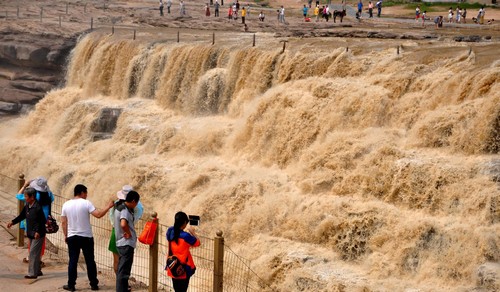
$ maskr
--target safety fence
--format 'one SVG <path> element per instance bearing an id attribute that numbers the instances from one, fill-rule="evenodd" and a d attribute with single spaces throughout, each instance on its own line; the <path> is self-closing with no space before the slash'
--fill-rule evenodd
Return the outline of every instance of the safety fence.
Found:
<path id="1" fill-rule="evenodd" d="M 121 17 L 112 17 L 105 11 L 118 8 L 124 9 L 122 5 L 116 1 L 90 1 L 84 2 L 80 1 L 66 2 L 61 1 L 60 3 L 47 4 L 25 3 L 20 5 L 0 8 L 0 20 L 11 21 L 41 22 L 47 25 L 58 25 L 60 27 L 71 24 L 78 23 L 79 30 L 84 33 L 92 31 L 97 31 L 135 40 L 142 31 L 140 30 L 149 31 L 148 26 L 142 26 L 120 25 Z M 175 33 L 162 35 L 164 41 L 173 42 L 200 42 L 216 44 L 216 32 L 193 35 L 190 33 L 182 34 L 179 30 Z M 128 14 L 145 14 L 149 19 L 151 11 L 157 6 L 146 6 L 142 7 L 127 7 Z M 248 45 L 256 46 L 256 34 L 248 35 Z M 198 6 L 205 5 L 200 3 L 191 3 L 185 5 Z M 286 43 L 283 41 L 283 50 L 285 50 Z M 199 6 L 190 8 L 200 10 Z M 268 9 L 259 7 L 259 10 Z M 146 3 L 143 5 L 149 5 L 152 3 Z M 257 18 L 256 14 L 253 18 Z"/>
<path id="2" fill-rule="evenodd" d="M 224 242 L 221 231 L 214 239 L 202 234 L 198 236 L 201 242 L 199 247 L 190 249 L 197 267 L 195 275 L 190 279 L 190 291 L 262 291 L 263 287 L 272 290 L 264 284 L 255 272 L 250 269 L 250 262 L 234 253 Z M 157 238 L 152 247 L 138 242 L 135 252 L 130 284 L 135 288 L 146 288 L 150 291 L 173 291 L 171 279 L 166 275 L 165 266 L 166 257 L 168 252 L 168 243 L 165 236 L 168 227 L 158 221 Z M 108 249 L 112 226 L 108 213 L 100 219 L 90 216 L 94 239 L 95 259 L 100 276 L 114 278 L 113 263 L 113 254 Z M 61 227 L 58 232 L 53 234 L 47 234 L 46 249 L 46 256 L 61 262 L 68 262 L 68 252 Z M 7 195 L 11 195 L 12 200 L 16 200 L 15 195 L 25 181 L 23 174 L 17 179 L 0 174 L 0 184 Z M 55 194 L 55 199 L 52 204 L 52 215 L 59 220 L 62 206 L 68 199 Z M 135 225 L 138 235 L 142 231 L 146 222 L 157 214 L 145 215 Z M 18 246 L 24 246 L 23 231 L 18 231 Z M 22 202 L 18 207 L 17 214 L 22 208 Z"/>

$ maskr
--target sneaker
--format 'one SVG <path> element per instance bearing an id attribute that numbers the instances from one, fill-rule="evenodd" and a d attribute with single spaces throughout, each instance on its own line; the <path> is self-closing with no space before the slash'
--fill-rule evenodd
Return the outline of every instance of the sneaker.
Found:
<path id="1" fill-rule="evenodd" d="M 37 276 L 35 275 L 25 275 L 24 278 L 27 279 L 37 279 Z"/>
<path id="2" fill-rule="evenodd" d="M 64 284 L 63 289 L 69 291 L 74 291 L 76 290 L 74 286 L 65 285 Z"/>
<path id="3" fill-rule="evenodd" d="M 95 291 L 98 290 L 99 290 L 99 286 L 95 285 L 96 286 L 91 286 L 91 290 Z"/>

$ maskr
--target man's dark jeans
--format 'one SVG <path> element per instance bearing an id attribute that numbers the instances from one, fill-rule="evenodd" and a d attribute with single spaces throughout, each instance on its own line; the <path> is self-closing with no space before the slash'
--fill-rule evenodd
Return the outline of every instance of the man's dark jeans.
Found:
<path id="1" fill-rule="evenodd" d="M 90 286 L 94 287 L 98 286 L 97 271 L 96 265 L 94 257 L 94 240 L 93 238 L 78 236 L 72 236 L 68 237 L 66 241 L 68 246 L 69 259 L 68 272 L 68 287 L 75 287 L 76 283 L 77 275 L 77 268 L 80 250 L 82 250 L 85 260 L 87 268 L 87 275 L 90 282 Z"/>
<path id="2" fill-rule="evenodd" d="M 127 292 L 128 288 L 128 281 L 130 277 L 134 254 L 134 248 L 130 246 L 126 245 L 127 246 L 121 246 L 117 247 L 119 255 L 118 270 L 116 276 L 116 292 Z"/>

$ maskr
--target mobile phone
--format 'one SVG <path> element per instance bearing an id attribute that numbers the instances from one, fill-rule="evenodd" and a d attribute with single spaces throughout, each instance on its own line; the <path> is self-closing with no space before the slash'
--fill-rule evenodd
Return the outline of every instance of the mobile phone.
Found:
<path id="1" fill-rule="evenodd" d="M 189 219 L 189 224 L 192 226 L 198 226 L 200 221 L 200 216 L 196 215 L 188 215 Z"/>

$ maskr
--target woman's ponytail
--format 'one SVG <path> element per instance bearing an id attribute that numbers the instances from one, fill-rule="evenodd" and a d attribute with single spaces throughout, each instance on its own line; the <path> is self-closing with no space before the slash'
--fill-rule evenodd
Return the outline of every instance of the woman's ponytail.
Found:
<path id="1" fill-rule="evenodd" d="M 178 238 L 180 237 L 180 233 L 182 230 L 182 226 L 189 221 L 188 217 L 186 213 L 180 211 L 175 214 L 174 230 L 174 234 L 173 241 L 176 241 L 174 242 L 178 243 Z"/>

